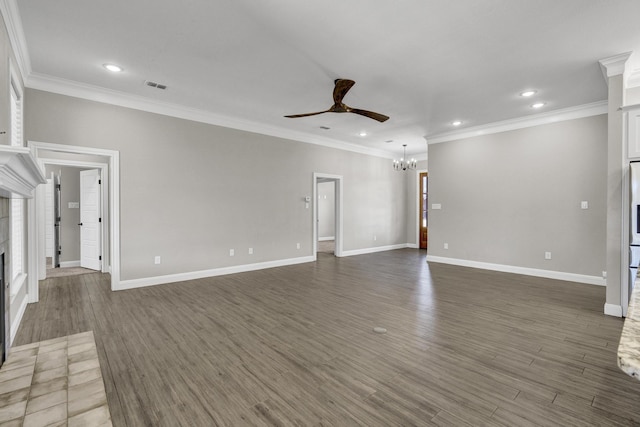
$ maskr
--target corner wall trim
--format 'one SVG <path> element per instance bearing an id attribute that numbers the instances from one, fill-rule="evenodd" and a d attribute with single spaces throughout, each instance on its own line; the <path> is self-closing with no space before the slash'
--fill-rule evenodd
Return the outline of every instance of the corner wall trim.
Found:
<path id="1" fill-rule="evenodd" d="M 622 317 L 622 306 L 620 305 L 611 304 L 605 303 L 604 306 L 604 314 L 607 315 L 617 317 Z"/>
<path id="2" fill-rule="evenodd" d="M 10 347 L 13 342 L 16 335 L 22 319 L 27 307 L 28 300 L 26 293 L 21 303 L 14 321 L 11 325 L 9 345 Z"/>
<path id="3" fill-rule="evenodd" d="M 190 272 L 136 279 L 126 280 L 121 280 L 115 290 L 125 290 L 157 285 L 198 279 L 218 276 L 258 270 L 304 263 L 315 261 L 315 257 L 311 256 L 301 257 L 241 265 Z"/>
<path id="4" fill-rule="evenodd" d="M 605 280 L 597 276 L 591 276 L 565 272 L 538 269 L 498 264 L 467 260 L 428 255 L 426 256 L 427 262 L 434 262 L 495 271 L 518 274 L 540 277 L 558 280 L 568 281 L 600 286 L 606 286 Z"/>
<path id="5" fill-rule="evenodd" d="M 409 247 L 407 243 L 392 245 L 383 246 L 366 248 L 353 250 L 343 251 L 342 254 L 343 257 L 374 253 L 377 252 L 400 249 Z"/>

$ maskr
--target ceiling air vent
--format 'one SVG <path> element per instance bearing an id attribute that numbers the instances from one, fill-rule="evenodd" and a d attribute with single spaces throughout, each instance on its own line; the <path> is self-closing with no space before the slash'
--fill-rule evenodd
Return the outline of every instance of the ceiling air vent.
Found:
<path id="1" fill-rule="evenodd" d="M 159 83 L 147 80 L 146 82 L 145 80 L 145 85 L 162 90 L 166 90 L 167 88 L 167 86 Z"/>

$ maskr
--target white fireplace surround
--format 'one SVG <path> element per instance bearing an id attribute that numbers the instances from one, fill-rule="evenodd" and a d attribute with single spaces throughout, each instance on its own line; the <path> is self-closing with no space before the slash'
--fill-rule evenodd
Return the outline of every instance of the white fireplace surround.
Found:
<path id="1" fill-rule="evenodd" d="M 38 185 L 46 182 L 44 175 L 42 171 L 32 155 L 31 150 L 25 147 L 17 147 L 4 145 L 0 145 L 0 197 L 11 198 L 32 198 L 34 189 Z"/>

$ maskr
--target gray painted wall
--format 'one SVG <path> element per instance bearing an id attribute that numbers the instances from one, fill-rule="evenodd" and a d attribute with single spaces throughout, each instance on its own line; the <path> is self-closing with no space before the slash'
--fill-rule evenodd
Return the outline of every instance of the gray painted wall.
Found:
<path id="1" fill-rule="evenodd" d="M 30 89 L 26 93 L 25 119 L 27 139 L 38 141 L 119 150 L 121 171 L 121 279 L 126 280 L 292 258 L 312 255 L 312 207 L 305 209 L 304 196 L 312 196 L 313 172 L 342 175 L 344 183 L 344 251 L 406 243 L 406 193 L 403 175 L 393 171 L 387 159 L 179 119 Z M 162 256 L 162 265 L 153 265 L 156 254 Z M 230 248 L 235 249 L 235 257 L 228 256 Z M 254 248 L 254 255 L 248 255 L 248 247 Z"/>
<path id="2" fill-rule="evenodd" d="M 318 238 L 335 237 L 335 181 L 318 183 Z"/>
<path id="3" fill-rule="evenodd" d="M 429 204 L 441 203 L 442 210 L 429 210 L 429 255 L 601 277 L 605 268 L 607 161 L 607 115 L 602 115 L 513 131 L 430 145 L 429 150 Z M 580 201 L 589 201 L 589 210 L 581 210 Z M 552 252 L 552 260 L 544 260 L 545 251 Z M 448 243 L 449 249 L 445 251 L 443 243 Z"/>
<path id="4" fill-rule="evenodd" d="M 632 88 L 626 89 L 625 96 L 625 105 L 635 105 L 640 104 L 640 87 L 636 87 Z"/>

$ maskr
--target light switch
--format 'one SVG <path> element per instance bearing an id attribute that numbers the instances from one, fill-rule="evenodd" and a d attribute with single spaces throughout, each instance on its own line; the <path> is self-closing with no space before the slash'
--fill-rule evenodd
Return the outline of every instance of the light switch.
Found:
<path id="1" fill-rule="evenodd" d="M 442 208 L 441 204 L 437 203 L 439 204 L 432 204 L 432 210 L 438 210 Z"/>
<path id="2" fill-rule="evenodd" d="M 581 201 L 581 209 L 588 209 L 588 201 Z"/>
<path id="3" fill-rule="evenodd" d="M 68 202 L 68 208 L 71 209 L 78 209 L 79 207 L 79 202 Z"/>

